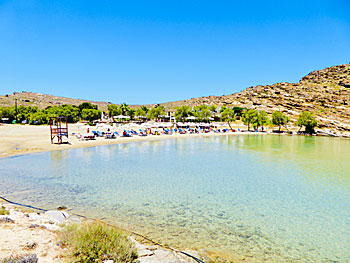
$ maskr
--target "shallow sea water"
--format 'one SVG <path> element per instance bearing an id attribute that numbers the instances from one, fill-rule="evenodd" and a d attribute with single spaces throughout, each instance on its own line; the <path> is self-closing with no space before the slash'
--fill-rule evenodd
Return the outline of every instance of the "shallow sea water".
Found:
<path id="1" fill-rule="evenodd" d="M 146 235 L 156 240 L 178 248 L 204 249 L 232 259 L 250 262 L 350 262 L 350 140 L 335 138 L 250 135 L 219 136 L 172 139 L 122 144 L 27 155 L 0 159 L 0 189 L 1 195 L 18 202 L 51 208 L 64 205 L 76 212 L 103 219 Z"/>

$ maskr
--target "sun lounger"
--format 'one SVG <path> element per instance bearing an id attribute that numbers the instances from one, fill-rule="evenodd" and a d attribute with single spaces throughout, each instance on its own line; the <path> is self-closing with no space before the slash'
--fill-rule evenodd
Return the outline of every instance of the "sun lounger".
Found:
<path id="1" fill-rule="evenodd" d="M 107 133 L 106 132 L 104 137 L 106 138 L 104 139 L 116 139 L 116 135 L 114 133 L 110 132 Z"/>
<path id="2" fill-rule="evenodd" d="M 95 136 L 92 134 L 83 134 L 85 135 L 80 135 L 80 138 L 78 139 L 83 140 L 95 140 Z"/>
<path id="3" fill-rule="evenodd" d="M 139 129 L 139 136 L 147 136 L 147 135 L 146 131 L 141 131 L 143 130 Z"/>
<path id="4" fill-rule="evenodd" d="M 128 131 L 130 133 L 128 134 L 137 135 L 139 134 L 136 132 L 137 131 L 132 130 Z"/>

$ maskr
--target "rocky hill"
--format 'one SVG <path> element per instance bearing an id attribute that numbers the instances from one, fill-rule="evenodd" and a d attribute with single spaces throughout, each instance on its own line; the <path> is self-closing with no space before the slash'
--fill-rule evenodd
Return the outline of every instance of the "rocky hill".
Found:
<path id="1" fill-rule="evenodd" d="M 195 98 L 187 100 L 164 103 L 163 104 L 167 110 L 173 110 L 178 106 L 185 105 L 194 106 L 202 104 L 224 106 L 237 106 L 264 110 L 269 113 L 278 110 L 283 112 L 290 117 L 292 121 L 295 120 L 301 111 L 306 110 L 313 112 L 318 120 L 319 127 L 328 129 L 339 132 L 350 132 L 350 64 L 345 64 L 314 71 L 305 76 L 297 83 L 289 83 L 283 82 L 270 85 L 250 87 L 238 93 L 222 96 L 211 96 Z M 19 105 L 33 106 L 35 105 L 42 109 L 48 106 L 67 104 L 78 105 L 84 102 L 90 102 L 99 106 L 100 110 L 107 110 L 107 106 L 111 102 L 97 102 L 85 100 L 67 98 L 29 92 L 14 93 L 9 95 L 0 96 L 0 106 L 13 106 L 16 97 Z M 138 105 L 132 105 L 133 109 Z"/>
<path id="2" fill-rule="evenodd" d="M 90 102 L 94 104 L 98 105 L 99 109 L 107 110 L 107 105 L 112 104 L 108 102 L 98 102 L 79 99 L 75 99 L 43 94 L 23 91 L 21 92 L 15 92 L 11 94 L 0 96 L 0 107 L 9 106 L 15 106 L 15 99 L 17 99 L 17 104 L 27 106 L 36 106 L 41 109 L 45 108 L 49 106 L 59 106 L 65 104 L 78 105 L 84 102 Z"/>
<path id="3" fill-rule="evenodd" d="M 307 110 L 313 112 L 321 128 L 328 128 L 335 131 L 350 132 L 350 64 L 345 64 L 327 68 L 322 70 L 314 71 L 305 76 L 297 83 L 288 83 L 284 82 L 271 85 L 249 87 L 241 92 L 223 96 L 212 96 L 196 98 L 188 100 L 167 103 L 163 104 L 166 108 L 170 109 L 180 105 L 184 105 L 194 106 L 204 104 L 226 106 L 237 106 L 258 109 L 271 113 L 276 110 L 282 111 L 294 121 L 301 111 Z"/>

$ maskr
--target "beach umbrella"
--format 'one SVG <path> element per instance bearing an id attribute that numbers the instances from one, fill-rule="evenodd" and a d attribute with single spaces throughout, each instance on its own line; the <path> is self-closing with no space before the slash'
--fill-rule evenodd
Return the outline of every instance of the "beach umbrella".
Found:
<path id="1" fill-rule="evenodd" d="M 185 118 L 188 120 L 196 120 L 196 117 L 192 116 Z"/>
<path id="2" fill-rule="evenodd" d="M 140 126 L 147 128 L 151 128 L 153 126 L 151 124 L 147 123 L 142 123 Z"/>
<path id="3" fill-rule="evenodd" d="M 119 119 L 130 119 L 130 116 L 120 115 L 116 116 L 115 116 L 112 118 Z"/>

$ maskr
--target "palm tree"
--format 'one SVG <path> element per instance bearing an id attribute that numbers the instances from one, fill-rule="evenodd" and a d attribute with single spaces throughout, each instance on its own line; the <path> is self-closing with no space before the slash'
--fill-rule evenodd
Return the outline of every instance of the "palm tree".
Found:
<path id="1" fill-rule="evenodd" d="M 141 106 L 140 109 L 142 110 L 147 114 L 149 110 L 146 106 Z"/>
<path id="2" fill-rule="evenodd" d="M 121 111 L 122 115 L 126 115 L 128 111 L 132 110 L 131 109 L 129 105 L 125 103 L 122 103 L 119 107 L 119 108 Z"/>

